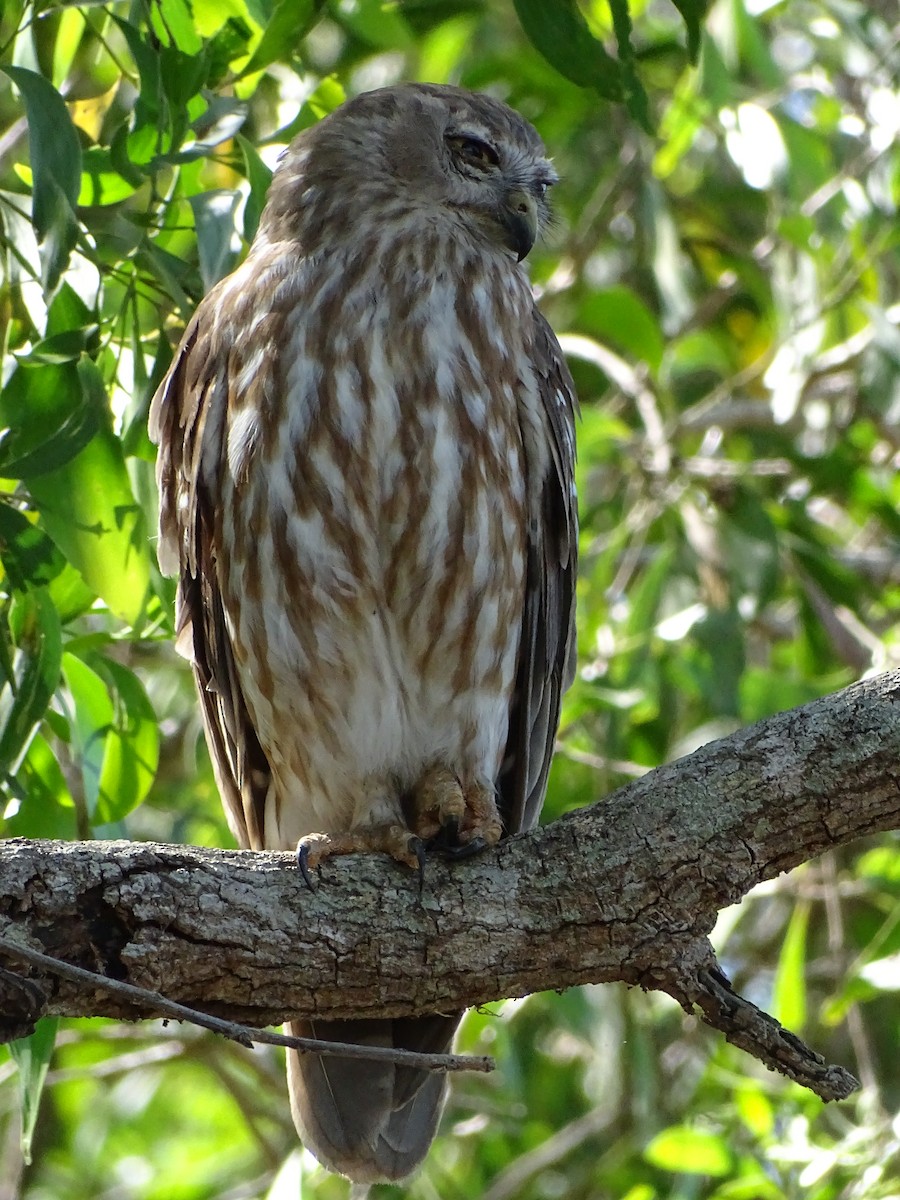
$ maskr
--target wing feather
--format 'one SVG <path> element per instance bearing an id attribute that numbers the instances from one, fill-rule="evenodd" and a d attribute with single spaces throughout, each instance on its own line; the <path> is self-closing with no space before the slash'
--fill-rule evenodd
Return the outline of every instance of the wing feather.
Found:
<path id="1" fill-rule="evenodd" d="M 187 330 L 175 358 L 152 402 L 149 423 L 150 436 L 159 446 L 157 470 L 160 498 L 159 562 L 164 574 L 177 575 L 176 622 L 177 647 L 192 663 L 200 697 L 208 746 L 229 825 L 243 848 L 263 848 L 263 818 L 271 771 L 249 716 L 239 680 L 219 586 L 215 548 L 215 510 L 203 471 L 223 462 L 225 418 L 228 406 L 227 351 L 216 336 L 214 292 L 200 305 Z"/>
<path id="2" fill-rule="evenodd" d="M 575 450 L 574 429 L 577 407 L 575 388 L 557 339 L 542 314 L 535 308 L 534 369 L 537 373 L 549 458 L 542 479 L 535 482 L 541 492 L 538 514 L 529 527 L 526 551 L 526 585 L 519 657 L 504 764 L 499 781 L 501 807 L 509 834 L 525 830 L 536 824 L 545 795 L 563 694 L 574 678 L 576 661 L 575 616 L 575 581 L 577 561 L 578 523 L 574 481 Z"/>

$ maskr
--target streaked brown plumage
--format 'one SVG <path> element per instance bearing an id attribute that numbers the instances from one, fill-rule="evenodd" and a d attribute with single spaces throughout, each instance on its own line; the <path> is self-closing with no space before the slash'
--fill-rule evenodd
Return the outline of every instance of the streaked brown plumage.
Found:
<path id="1" fill-rule="evenodd" d="M 375 847 L 415 862 L 410 836 L 479 846 L 533 825 L 543 802 L 562 693 L 572 673 L 576 533 L 572 383 L 555 338 L 535 306 L 521 260 L 546 216 L 544 193 L 556 177 L 531 126 L 497 100 L 445 86 L 404 85 L 361 95 L 297 138 L 281 160 L 250 256 L 199 307 L 151 410 L 151 432 L 159 444 L 160 566 L 179 577 L 177 620 L 180 642 L 194 662 L 212 758 L 231 827 L 245 848 L 288 848 L 303 839 L 311 863 L 328 853 Z M 294 1119 L 307 1146 L 327 1165 L 361 1181 L 404 1177 L 420 1163 L 434 1134 L 445 1090 L 442 1076 L 355 1062 L 288 1055 Z M 448 1047 L 459 1015 L 294 1026 L 295 1033 L 436 1050 Z"/>

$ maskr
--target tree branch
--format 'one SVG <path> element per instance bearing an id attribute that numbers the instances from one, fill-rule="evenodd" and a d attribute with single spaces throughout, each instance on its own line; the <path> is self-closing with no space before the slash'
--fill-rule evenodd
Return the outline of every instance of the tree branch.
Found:
<path id="1" fill-rule="evenodd" d="M 742 898 L 754 885 L 861 836 L 900 827 L 900 672 L 892 672 L 754 725 L 633 782 L 602 801 L 461 863 L 430 858 L 421 894 L 415 874 L 376 854 L 328 860 L 313 894 L 302 885 L 292 855 L 208 850 L 128 843 L 59 843 L 14 839 L 0 845 L 0 937 L 227 1019 L 259 1027 L 290 1018 L 401 1016 L 447 1011 L 543 989 L 617 980 L 665 991 L 757 1058 L 829 1099 L 846 1096 L 857 1084 L 844 1069 L 828 1065 L 797 1038 L 732 991 L 707 940 L 719 909 Z M 44 1013 L 130 1017 L 159 1015 L 151 1002 L 144 1007 L 22 962 L 0 951 L 0 1009 L 5 1037 L 21 1036 Z"/>

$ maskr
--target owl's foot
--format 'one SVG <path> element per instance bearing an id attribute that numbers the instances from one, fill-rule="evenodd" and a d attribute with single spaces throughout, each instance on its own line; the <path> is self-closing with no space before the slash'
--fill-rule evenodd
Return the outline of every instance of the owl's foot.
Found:
<path id="1" fill-rule="evenodd" d="M 362 852 L 382 852 L 388 854 L 397 861 L 416 870 L 421 884 L 424 877 L 425 851 L 423 842 L 419 836 L 400 825 L 390 824 L 373 826 L 334 835 L 319 833 L 309 834 L 300 839 L 297 846 L 298 867 L 308 888 L 314 891 L 310 872 L 326 859 L 333 856 Z"/>
<path id="2" fill-rule="evenodd" d="M 455 857 L 465 857 L 487 846 L 495 845 L 500 838 L 502 827 L 493 789 L 477 785 L 464 789 L 456 775 L 446 767 L 434 767 L 425 773 L 414 789 L 411 800 L 411 825 L 416 834 L 433 848 Z"/>

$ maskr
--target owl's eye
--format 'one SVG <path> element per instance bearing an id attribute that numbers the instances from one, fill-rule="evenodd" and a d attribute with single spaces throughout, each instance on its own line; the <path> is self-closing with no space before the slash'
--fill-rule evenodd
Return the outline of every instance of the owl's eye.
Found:
<path id="1" fill-rule="evenodd" d="M 465 164 L 484 171 L 499 165 L 499 155 L 493 147 L 480 139 L 466 135 L 451 135 L 446 139 L 452 152 Z"/>

